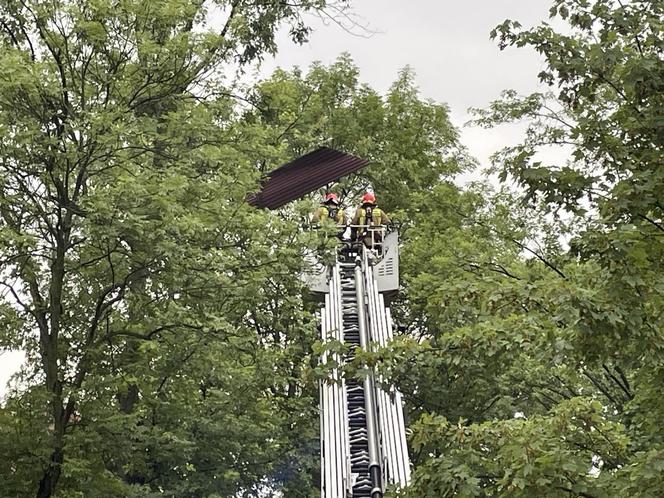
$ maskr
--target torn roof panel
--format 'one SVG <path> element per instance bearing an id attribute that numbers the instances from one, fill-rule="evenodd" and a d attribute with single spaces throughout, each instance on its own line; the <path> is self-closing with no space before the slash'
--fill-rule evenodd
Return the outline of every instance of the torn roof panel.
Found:
<path id="1" fill-rule="evenodd" d="M 261 190 L 249 198 L 249 202 L 256 207 L 265 207 L 271 209 L 276 209 L 292 201 L 300 198 L 322 187 L 354 172 L 369 164 L 367 160 L 334 149 L 322 147 L 290 162 L 268 173 L 261 183 Z"/>

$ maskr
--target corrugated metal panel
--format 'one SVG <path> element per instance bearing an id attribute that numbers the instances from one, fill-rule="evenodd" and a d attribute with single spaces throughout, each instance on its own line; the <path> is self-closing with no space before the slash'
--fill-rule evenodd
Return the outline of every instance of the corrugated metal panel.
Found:
<path id="1" fill-rule="evenodd" d="M 368 161 L 340 151 L 325 147 L 316 150 L 298 158 L 270 172 L 261 183 L 261 189 L 259 193 L 249 198 L 250 203 L 258 207 L 266 207 L 270 209 L 275 209 L 318 189 L 366 166 Z"/>

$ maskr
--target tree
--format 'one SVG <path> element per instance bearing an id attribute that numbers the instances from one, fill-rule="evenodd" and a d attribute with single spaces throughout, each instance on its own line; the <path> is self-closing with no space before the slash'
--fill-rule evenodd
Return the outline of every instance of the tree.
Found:
<path id="1" fill-rule="evenodd" d="M 662 294 L 661 248 L 662 182 L 659 165 L 661 153 L 662 18 L 663 8 L 659 2 L 581 1 L 556 0 L 550 13 L 568 23 L 568 33 L 557 33 L 548 23 L 527 30 L 509 20 L 493 31 L 501 46 L 532 46 L 544 57 L 547 67 L 539 76 L 553 91 L 521 98 L 511 91 L 478 115 L 478 122 L 486 126 L 526 118 L 530 123 L 524 142 L 495 156 L 495 168 L 505 180 L 515 181 L 524 190 L 520 200 L 488 208 L 489 218 L 478 208 L 464 210 L 466 203 L 459 203 L 461 238 L 446 239 L 452 250 L 427 241 L 428 263 L 408 283 L 408 298 L 421 320 L 420 332 L 426 341 L 404 342 L 383 353 L 386 365 L 411 392 L 426 396 L 416 407 L 412 443 L 417 465 L 410 496 L 660 496 L 664 485 L 661 477 L 662 433 L 658 426 L 663 406 L 656 393 L 661 390 Z M 536 156 L 543 146 L 569 147 L 570 159 L 565 165 L 544 165 Z M 443 378 L 430 390 L 432 371 Z M 511 254 L 504 249 L 511 244 L 519 249 Z M 486 226 L 483 238 L 472 237 Z"/>
<path id="2" fill-rule="evenodd" d="M 402 233 L 408 237 L 407 229 L 416 215 L 427 192 L 440 182 L 440 178 L 449 178 L 469 165 L 469 160 L 458 141 L 457 132 L 451 124 L 444 105 L 422 100 L 415 85 L 412 73 L 407 69 L 401 72 L 386 95 L 382 95 L 360 81 L 359 71 L 347 54 L 328 67 L 316 62 L 305 72 L 297 68 L 291 71 L 277 70 L 271 77 L 249 89 L 248 106 L 237 127 L 245 137 L 260 137 L 265 170 L 269 170 L 272 163 L 310 151 L 322 143 L 371 160 L 370 165 L 352 178 L 344 179 L 335 187 L 342 195 L 343 201 L 352 206 L 362 189 L 370 185 L 376 189 L 380 205 L 397 216 Z M 284 496 L 313 496 L 320 492 L 317 487 L 319 456 L 319 448 L 307 438 L 301 438 L 295 445 L 292 453 L 302 468 L 310 470 L 308 482 L 293 481 L 284 488 Z M 300 420 L 299 426 L 305 435 L 317 434 L 319 419 L 312 417 L 306 421 Z M 309 411 L 318 404 L 317 398 L 311 397 Z M 311 204 L 305 201 L 300 207 L 305 208 Z M 281 213 L 290 217 L 289 208 Z M 305 396 L 296 401 L 305 404 Z M 315 305 L 308 308 L 313 314 Z"/>
<path id="3" fill-rule="evenodd" d="M 308 31 L 301 14 L 326 8 L 325 0 L 289 3 L 215 2 L 4 2 L 0 3 L 0 38 L 3 73 L 0 79 L 0 247 L 2 286 L 2 346 L 21 346 L 29 355 L 23 383 L 2 408 L 2 459 L 13 464 L 2 469 L 3 489 L 13 496 L 149 496 L 153 491 L 178 496 L 251 494 L 279 460 L 283 421 L 275 413 L 277 395 L 270 396 L 270 388 L 288 386 L 294 372 L 274 377 L 275 356 L 265 353 L 263 327 L 278 315 L 250 321 L 249 312 L 289 288 L 295 293 L 305 242 L 293 223 L 249 207 L 244 201 L 261 173 L 255 168 L 256 151 L 243 149 L 232 126 L 236 102 L 222 84 L 223 68 L 234 62 L 241 67 L 275 50 L 274 31 L 286 23 L 294 40 L 303 42 Z M 212 10 L 221 18 L 218 31 L 207 27 Z M 293 316 L 292 328 L 312 332 Z M 272 290 L 264 284 L 278 277 L 283 282 Z M 291 244 L 275 246 L 277 238 Z"/>
<path id="4" fill-rule="evenodd" d="M 443 178 L 448 179 L 469 167 L 471 162 L 459 141 L 457 131 L 452 125 L 445 105 L 422 99 L 414 82 L 414 73 L 408 68 L 403 69 L 384 97 L 360 80 L 359 71 L 348 54 L 342 54 L 336 62 L 327 67 L 315 62 L 305 75 L 298 67 L 292 71 L 277 70 L 271 78 L 258 84 L 251 93 L 252 110 L 245 115 L 247 126 L 262 129 L 267 144 L 274 144 L 287 151 L 289 155 L 300 155 L 323 143 L 370 160 L 369 167 L 356 176 L 341 182 L 340 189 L 351 205 L 357 202 L 357 193 L 371 185 L 378 195 L 380 205 L 389 211 L 418 209 L 410 203 L 416 192 L 430 189 Z"/>

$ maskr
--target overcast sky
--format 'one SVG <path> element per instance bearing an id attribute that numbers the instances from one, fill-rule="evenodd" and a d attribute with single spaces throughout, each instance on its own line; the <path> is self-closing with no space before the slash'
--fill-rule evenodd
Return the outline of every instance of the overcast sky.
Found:
<path id="1" fill-rule="evenodd" d="M 539 89 L 536 76 L 543 67 L 538 55 L 527 49 L 511 49 L 501 52 L 489 37 L 489 30 L 507 18 L 520 21 L 526 27 L 547 19 L 551 0 L 355 0 L 353 7 L 357 19 L 375 34 L 369 37 L 354 36 L 329 21 L 326 26 L 320 19 L 311 18 L 315 31 L 306 45 L 296 46 L 289 42 L 285 34 L 281 36 L 281 52 L 274 58 L 264 62 L 259 74 L 266 76 L 276 67 L 290 68 L 295 65 L 305 68 L 313 61 L 332 62 L 343 52 L 349 52 L 361 71 L 361 79 L 379 91 L 387 91 L 400 69 L 408 65 L 415 70 L 417 83 L 423 96 L 449 105 L 453 123 L 461 127 L 468 119 L 467 108 L 485 106 L 507 88 L 527 93 Z M 503 127 L 493 130 L 462 128 L 462 140 L 476 158 L 485 166 L 489 155 L 505 145 L 517 141 L 520 133 L 520 127 Z M 0 353 L 0 397 L 10 376 L 22 361 L 22 353 Z"/>
<path id="2" fill-rule="evenodd" d="M 538 85 L 537 75 L 544 67 L 539 56 L 531 49 L 507 49 L 501 52 L 489 37 L 491 29 L 506 19 L 518 20 L 525 27 L 547 20 L 552 0 L 470 0 L 462 1 L 440 0 L 355 0 L 353 9 L 359 20 L 375 33 L 369 38 L 351 35 L 332 23 L 325 26 L 319 19 L 313 22 L 316 28 L 307 45 L 293 47 L 283 35 L 282 49 L 276 58 L 265 61 L 260 73 L 268 74 L 277 66 L 289 68 L 295 65 L 305 68 L 313 61 L 332 62 L 344 51 L 349 52 L 361 71 L 360 78 L 379 91 L 386 91 L 395 79 L 399 70 L 407 65 L 413 67 L 422 96 L 449 105 L 453 123 L 459 127 L 469 120 L 468 107 L 484 107 L 505 89 L 512 89 L 525 93 L 544 89 Z M 462 128 L 462 139 L 473 155 L 485 165 L 489 155 L 507 144 L 517 141 L 521 129 L 517 127 L 504 127 L 488 131 L 475 128 Z"/>

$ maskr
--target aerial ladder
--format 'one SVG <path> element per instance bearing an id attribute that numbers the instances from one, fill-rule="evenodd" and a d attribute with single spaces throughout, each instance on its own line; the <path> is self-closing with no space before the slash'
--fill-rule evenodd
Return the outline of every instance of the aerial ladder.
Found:
<path id="1" fill-rule="evenodd" d="M 353 251 L 341 251 L 336 262 L 329 267 L 319 266 L 320 271 L 305 277 L 312 291 L 325 297 L 321 313 L 321 338 L 323 342 L 338 341 L 346 344 L 348 353 L 340 354 L 330 347 L 321 360 L 334 366 L 330 379 L 320 384 L 321 498 L 382 498 L 388 485 L 406 486 L 411 480 L 401 394 L 395 389 L 385 387 L 382 379 L 368 368 L 359 379 L 342 376 L 342 365 L 352 361 L 358 348 L 368 351 L 385 345 L 393 337 L 392 322 L 386 299 L 398 291 L 398 236 L 396 231 L 385 233 L 384 227 L 351 227 L 369 232 L 371 240 L 370 249 L 362 244 Z M 248 196 L 247 201 L 258 208 L 278 209 L 344 177 L 356 173 L 367 165 L 370 161 L 341 151 L 322 146 L 271 171 L 262 178 L 259 191 Z"/>
<path id="2" fill-rule="evenodd" d="M 373 245 L 371 250 L 362 243 L 352 251 L 342 251 L 334 264 L 323 271 L 311 282 L 312 289 L 324 295 L 324 305 L 321 311 L 321 338 L 323 342 L 337 341 L 345 344 L 347 353 L 326 352 L 321 361 L 333 365 L 331 377 L 320 385 L 321 498 L 382 498 L 388 485 L 406 486 L 410 478 L 410 472 L 401 395 L 396 389 L 384 387 L 382 380 L 369 368 L 358 378 L 342 377 L 341 370 L 344 364 L 352 361 L 358 348 L 367 351 L 385 345 L 392 337 L 392 319 L 384 298 L 398 291 L 398 236 L 395 231 L 385 235 L 384 227 L 370 228 L 372 240 L 378 236 L 381 243 Z"/>

